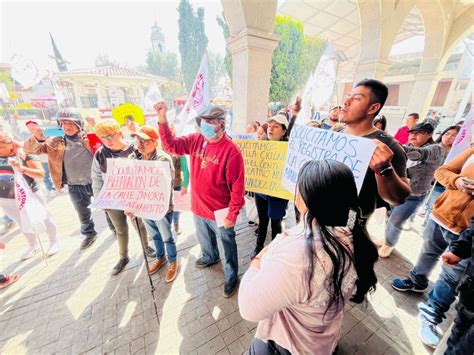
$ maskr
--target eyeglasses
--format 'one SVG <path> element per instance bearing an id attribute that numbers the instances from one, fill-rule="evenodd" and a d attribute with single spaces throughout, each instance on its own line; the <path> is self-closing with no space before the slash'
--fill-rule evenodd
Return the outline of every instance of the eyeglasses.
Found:
<path id="1" fill-rule="evenodd" d="M 103 142 L 105 140 L 109 141 L 113 139 L 116 135 L 118 133 L 113 133 L 115 134 L 111 134 L 106 136 L 99 137 L 99 140 L 100 138 Z"/>
<path id="2" fill-rule="evenodd" d="M 136 138 L 137 143 L 141 145 L 145 145 L 150 142 L 152 141 L 152 139 L 148 139 L 148 140 L 137 137 Z"/>

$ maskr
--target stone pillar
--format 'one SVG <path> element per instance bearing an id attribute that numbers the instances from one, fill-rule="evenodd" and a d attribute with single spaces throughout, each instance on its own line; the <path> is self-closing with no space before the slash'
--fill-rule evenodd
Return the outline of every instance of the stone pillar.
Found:
<path id="1" fill-rule="evenodd" d="M 415 112 L 419 114 L 421 120 L 425 118 L 429 107 L 433 98 L 437 85 L 442 76 L 441 73 L 425 73 L 423 74 L 419 74 L 415 76 L 416 79 L 412 91 L 406 111 L 406 115 L 410 113 Z"/>
<path id="2" fill-rule="evenodd" d="M 354 78 L 354 84 L 361 80 L 366 79 L 374 79 L 382 81 L 385 75 L 386 71 L 390 68 L 391 64 L 390 60 L 376 59 L 374 60 L 368 60 L 358 63 L 356 71 Z"/>
<path id="3" fill-rule="evenodd" d="M 272 33 L 267 33 L 254 29 L 246 28 L 227 39 L 227 44 L 229 49 L 232 54 L 233 70 L 233 131 L 237 133 L 244 133 L 247 123 L 258 120 L 262 122 L 266 119 L 269 95 L 271 69 L 272 63 L 272 53 L 277 46 L 279 41 L 279 36 Z"/>

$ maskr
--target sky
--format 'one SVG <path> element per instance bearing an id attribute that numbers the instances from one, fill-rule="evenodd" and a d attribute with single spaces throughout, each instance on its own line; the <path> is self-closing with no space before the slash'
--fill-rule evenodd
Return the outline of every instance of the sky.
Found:
<path id="1" fill-rule="evenodd" d="M 64 0 L 60 2 L 56 1 L 10 1 L 0 0 L 1 37 L 0 62 L 8 63 L 13 54 L 18 53 L 31 58 L 37 65 L 47 69 L 55 69 L 55 62 L 48 56 L 53 54 L 49 34 L 51 32 L 64 59 L 70 62 L 67 68 L 72 69 L 93 67 L 98 54 L 104 54 L 121 65 L 133 67 L 145 64 L 146 55 L 151 45 L 150 39 L 151 27 L 156 19 L 165 37 L 165 49 L 179 55 L 178 30 L 178 0 L 149 0 L 133 2 L 120 2 L 105 0 L 98 2 Z M 219 0 L 196 1 L 190 0 L 195 10 L 198 6 L 205 8 L 205 30 L 209 41 L 208 51 L 225 54 L 225 42 L 221 28 L 217 25 L 216 16 L 222 14 L 222 7 Z"/>

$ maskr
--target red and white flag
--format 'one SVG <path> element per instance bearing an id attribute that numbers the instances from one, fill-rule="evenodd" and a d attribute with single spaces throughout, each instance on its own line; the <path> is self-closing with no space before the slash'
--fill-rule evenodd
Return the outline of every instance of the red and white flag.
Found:
<path id="1" fill-rule="evenodd" d="M 191 92 L 185 105 L 182 111 L 174 121 L 176 132 L 178 135 L 192 131 L 193 124 L 192 121 L 196 116 L 206 110 L 210 103 L 209 92 L 208 60 L 207 53 L 204 53 Z"/>
<path id="2" fill-rule="evenodd" d="M 462 152 L 470 147 L 472 140 L 472 128 L 474 116 L 474 109 L 471 108 L 465 120 L 463 125 L 458 133 L 451 149 L 446 158 L 445 163 L 449 162 L 451 160 Z"/>
<path id="3" fill-rule="evenodd" d="M 39 199 L 31 190 L 21 173 L 16 169 L 14 169 L 15 189 L 15 198 L 20 214 L 20 225 L 22 232 L 33 233 L 37 235 L 43 233 L 46 229 L 44 222 L 48 215 L 48 211 L 44 205 Z"/>

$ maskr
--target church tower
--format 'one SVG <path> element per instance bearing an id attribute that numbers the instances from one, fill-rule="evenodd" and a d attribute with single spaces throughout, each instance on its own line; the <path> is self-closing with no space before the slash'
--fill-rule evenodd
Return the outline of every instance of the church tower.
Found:
<path id="1" fill-rule="evenodd" d="M 156 19 L 155 17 L 155 21 L 153 27 L 152 25 L 152 30 L 150 38 L 152 46 L 152 51 L 155 52 L 162 53 L 164 49 L 164 36 L 162 32 L 160 27 L 157 24 Z"/>

